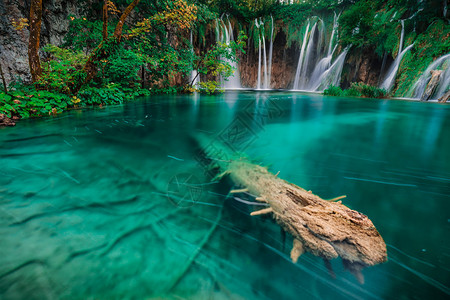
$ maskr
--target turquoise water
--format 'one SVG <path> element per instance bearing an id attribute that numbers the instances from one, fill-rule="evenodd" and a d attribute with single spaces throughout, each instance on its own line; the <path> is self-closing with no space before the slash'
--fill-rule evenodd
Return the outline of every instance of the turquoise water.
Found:
<path id="1" fill-rule="evenodd" d="M 53 118 L 23 121 L 14 128 L 0 129 L 0 299 L 6 299 L 379 299 L 444 299 L 450 296 L 450 106 L 417 102 L 338 98 L 287 93 L 228 92 L 220 96 L 158 96 L 120 106 L 68 112 Z M 232 185 L 226 180 L 212 183 L 192 135 L 200 131 L 227 144 L 236 151 L 245 153 L 280 176 L 327 199 L 345 194 L 344 204 L 369 216 L 386 241 L 389 259 L 387 263 L 363 270 L 365 284 L 361 286 L 352 275 L 344 270 L 339 259 L 332 262 L 337 279 L 330 276 L 321 259 L 308 254 L 303 255 L 295 265 L 289 260 L 292 239 L 282 234 L 270 217 L 250 217 L 249 212 L 259 209 L 226 196 Z"/>

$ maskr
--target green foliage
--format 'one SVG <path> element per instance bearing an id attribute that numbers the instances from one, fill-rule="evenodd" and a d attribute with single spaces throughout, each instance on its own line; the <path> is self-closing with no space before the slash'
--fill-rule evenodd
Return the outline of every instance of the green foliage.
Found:
<path id="1" fill-rule="evenodd" d="M 323 95 L 330 96 L 341 96 L 343 95 L 343 91 L 340 87 L 331 85 L 331 86 L 326 89 L 323 91 Z"/>
<path id="2" fill-rule="evenodd" d="M 362 83 L 352 83 L 350 88 L 343 93 L 349 96 L 351 95 L 347 93 L 354 93 L 356 97 L 356 92 L 362 97 L 373 98 L 385 98 L 387 95 L 387 91 L 374 86 L 372 86 Z"/>
<path id="3" fill-rule="evenodd" d="M 323 94 L 329 96 L 334 96 L 355 97 L 378 98 L 386 98 L 387 94 L 386 90 L 382 89 L 362 83 L 352 83 L 350 88 L 343 91 L 340 87 L 332 86 L 324 90 Z"/>
<path id="4" fill-rule="evenodd" d="M 133 88 L 125 87 L 118 83 L 110 83 L 105 86 L 101 87 L 88 86 L 79 92 L 78 96 L 80 100 L 80 106 L 95 105 L 111 105 L 120 104 L 128 100 L 130 100 L 140 96 L 147 96 L 151 93 L 147 90 L 138 88 Z"/>
<path id="5" fill-rule="evenodd" d="M 413 34 L 407 37 L 406 42 L 411 43 L 415 39 L 413 48 L 403 57 L 402 62 L 399 67 L 398 76 L 396 89 L 392 92 L 395 96 L 404 97 L 411 97 L 413 92 L 411 88 L 423 73 L 428 66 L 437 58 L 450 52 L 450 24 L 440 20 L 437 20 L 428 27 L 426 31 L 416 36 Z"/>
<path id="6" fill-rule="evenodd" d="M 124 47 L 120 47 L 113 55 L 109 57 L 108 61 L 103 62 L 105 63 L 99 76 L 104 77 L 106 82 L 110 82 L 119 83 L 124 85 L 131 82 L 135 82 L 139 80 L 138 73 L 139 69 L 144 65 L 145 59 L 143 56 L 130 49 L 125 49 Z"/>
<path id="7" fill-rule="evenodd" d="M 38 91 L 32 88 L 28 88 L 30 89 L 18 90 L 13 91 L 12 94 L 8 95 L 4 93 L 0 93 L 0 113 L 3 113 L 9 117 L 25 118 L 42 116 L 52 114 L 60 113 L 64 110 L 71 104 L 71 100 L 67 95 L 45 91 Z"/>
<path id="8" fill-rule="evenodd" d="M 231 76 L 232 76 L 235 70 L 231 65 L 231 62 L 238 62 L 237 51 L 245 53 L 244 48 L 246 44 L 245 41 L 247 37 L 241 30 L 236 41 L 232 41 L 228 44 L 219 42 L 213 46 L 201 56 L 194 56 L 194 62 L 195 68 L 199 73 L 207 76 L 210 75 L 216 77 L 220 76 L 223 80 L 227 80 Z"/>
<path id="9" fill-rule="evenodd" d="M 81 69 L 87 60 L 87 56 L 81 51 L 76 52 L 66 49 L 60 48 L 51 44 L 47 44 L 42 50 L 49 55 L 49 58 L 42 62 L 43 73 L 37 84 L 46 89 L 52 91 L 66 93 L 70 93 L 68 84 L 70 84 L 72 75 L 77 71 Z"/>
<path id="10" fill-rule="evenodd" d="M 98 87 L 88 86 L 77 95 L 71 97 L 65 94 L 57 92 L 51 92 L 43 90 L 37 90 L 32 86 L 28 86 L 24 85 L 19 82 L 10 86 L 11 94 L 0 93 L 0 112 L 10 117 L 22 119 L 33 117 L 39 117 L 61 113 L 68 109 L 76 107 L 83 107 L 91 105 L 107 105 L 120 104 L 127 100 L 133 99 L 137 97 L 150 95 L 150 91 L 136 87 L 124 87 L 116 83 L 112 83 L 102 87 Z"/>
<path id="11" fill-rule="evenodd" d="M 198 88 L 200 93 L 205 94 L 211 95 L 214 94 L 223 93 L 224 91 L 225 90 L 220 87 L 220 83 L 216 81 L 208 81 L 204 82 L 200 82 Z"/>
<path id="12" fill-rule="evenodd" d="M 74 18 L 73 16 L 69 16 L 70 21 L 68 31 L 64 37 L 64 42 L 63 47 L 67 47 L 75 51 L 85 51 L 86 54 L 96 47 L 101 42 L 102 38 L 102 30 L 103 24 L 102 20 L 91 21 L 84 18 Z M 109 27 L 109 31 L 112 32 L 114 28 L 110 23 Z"/>

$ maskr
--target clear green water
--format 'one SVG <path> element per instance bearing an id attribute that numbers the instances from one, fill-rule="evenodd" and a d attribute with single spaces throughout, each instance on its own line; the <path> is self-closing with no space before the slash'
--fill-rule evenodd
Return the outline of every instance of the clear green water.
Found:
<path id="1" fill-rule="evenodd" d="M 153 298 L 198 299 L 442 299 L 450 296 L 450 107 L 431 103 L 336 98 L 288 93 L 230 92 L 218 97 L 180 96 L 160 96 L 122 106 L 71 112 L 52 118 L 20 122 L 15 128 L 0 129 L 0 299 L 148 299 Z M 388 244 L 388 263 L 363 270 L 367 282 L 361 286 L 341 265 L 340 259 L 332 262 L 337 278 L 332 280 L 320 259 L 309 254 L 303 255 L 295 266 L 289 259 L 290 237 L 283 238 L 279 228 L 269 217 L 250 217 L 249 212 L 258 208 L 225 197 L 231 187 L 230 182 L 210 183 L 197 157 L 198 149 L 190 135 L 199 132 L 214 135 L 276 172 L 280 170 L 280 176 L 325 198 L 346 194 L 345 204 L 369 216 Z M 189 182 L 192 189 L 177 185 L 177 180 Z"/>

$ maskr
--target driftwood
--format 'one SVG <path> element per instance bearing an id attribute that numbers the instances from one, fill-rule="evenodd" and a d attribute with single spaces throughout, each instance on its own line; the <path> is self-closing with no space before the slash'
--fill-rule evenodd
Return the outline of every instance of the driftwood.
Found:
<path id="1" fill-rule="evenodd" d="M 426 101 L 430 99 L 439 84 L 440 80 L 440 77 L 443 71 L 441 70 L 433 70 L 429 73 L 431 73 L 431 78 L 427 85 L 425 90 L 420 100 L 422 101 Z"/>
<path id="2" fill-rule="evenodd" d="M 278 178 L 278 174 L 272 174 L 267 168 L 251 163 L 248 159 L 232 155 L 225 146 L 202 135 L 195 137 L 202 147 L 204 155 L 210 159 L 213 165 L 222 172 L 218 177 L 229 175 L 233 182 L 243 189 L 232 190 L 231 193 L 247 192 L 255 196 L 256 200 L 267 204 L 266 208 L 251 213 L 252 216 L 264 214 L 271 214 L 278 224 L 287 232 L 293 236 L 293 247 L 290 254 L 292 260 L 295 264 L 304 251 L 323 258 L 332 275 L 330 260 L 341 256 L 345 268 L 355 275 L 359 282 L 363 283 L 364 279 L 361 271 L 364 267 L 371 266 L 387 261 L 386 244 L 369 218 L 363 214 L 348 208 L 339 201 L 344 196 L 329 200 L 324 200 L 316 195 L 282 179 Z"/>

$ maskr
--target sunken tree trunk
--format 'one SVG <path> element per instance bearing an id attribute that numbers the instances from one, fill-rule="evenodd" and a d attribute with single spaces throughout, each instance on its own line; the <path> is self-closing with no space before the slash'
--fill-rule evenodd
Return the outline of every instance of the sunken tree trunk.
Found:
<path id="1" fill-rule="evenodd" d="M 271 214 L 278 224 L 293 237 L 293 247 L 290 255 L 294 264 L 305 251 L 324 259 L 329 270 L 333 274 L 329 260 L 341 257 L 345 268 L 355 275 L 359 282 L 363 283 L 364 279 L 361 270 L 365 267 L 385 262 L 387 258 L 387 252 L 385 242 L 369 218 L 365 215 L 347 207 L 337 200 L 344 198 L 344 196 L 329 200 L 324 200 L 316 195 L 282 179 L 268 171 L 268 169 L 252 163 L 240 154 L 235 156 L 226 146 L 215 140 L 202 135 L 195 135 L 195 139 L 200 145 L 206 157 L 211 160 L 213 167 L 218 168 L 221 173 L 218 178 L 229 175 L 233 182 L 242 188 L 237 190 L 233 190 L 229 193 L 247 193 L 255 197 L 255 200 L 266 204 L 266 208 L 251 213 L 252 216 L 264 214 Z"/>
<path id="2" fill-rule="evenodd" d="M 39 53 L 40 37 L 42 17 L 42 0 L 32 0 L 30 5 L 29 32 L 28 55 L 30 71 L 32 78 L 33 83 L 38 81 L 42 74 L 42 70 L 40 62 Z"/>

